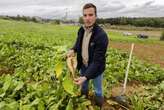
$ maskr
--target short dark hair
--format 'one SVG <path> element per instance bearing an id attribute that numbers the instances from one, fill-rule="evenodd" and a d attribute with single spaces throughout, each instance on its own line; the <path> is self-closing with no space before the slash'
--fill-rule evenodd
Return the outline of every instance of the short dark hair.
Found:
<path id="1" fill-rule="evenodd" d="M 94 8 L 96 17 L 97 15 L 97 9 L 95 5 L 91 3 L 88 3 L 83 6 L 83 10 L 86 9 L 90 8 Z"/>

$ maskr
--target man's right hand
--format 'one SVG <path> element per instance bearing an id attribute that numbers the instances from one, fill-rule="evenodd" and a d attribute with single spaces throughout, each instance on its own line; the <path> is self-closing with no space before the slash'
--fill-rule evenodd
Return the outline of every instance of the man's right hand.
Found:
<path id="1" fill-rule="evenodd" d="M 68 51 L 66 55 L 68 57 L 66 58 L 71 57 L 75 56 L 75 53 L 73 49 L 72 49 Z"/>

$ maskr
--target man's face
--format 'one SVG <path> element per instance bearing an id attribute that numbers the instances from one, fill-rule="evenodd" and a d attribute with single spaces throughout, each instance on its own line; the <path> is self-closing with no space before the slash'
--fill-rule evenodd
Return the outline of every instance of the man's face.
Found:
<path id="1" fill-rule="evenodd" d="M 83 12 L 83 17 L 84 25 L 87 27 L 92 26 L 96 21 L 96 17 L 94 8 L 86 8 L 88 9 L 84 9 Z"/>

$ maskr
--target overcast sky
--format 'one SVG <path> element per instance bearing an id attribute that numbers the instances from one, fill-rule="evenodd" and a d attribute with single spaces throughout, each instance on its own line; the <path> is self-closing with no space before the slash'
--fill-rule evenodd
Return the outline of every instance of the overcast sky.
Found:
<path id="1" fill-rule="evenodd" d="M 94 3 L 97 7 L 98 12 L 98 16 L 99 18 L 106 17 L 118 17 L 122 16 L 135 17 L 162 17 L 160 16 L 164 17 L 164 0 L 0 0 L 0 15 L 9 15 L 14 16 L 20 14 L 18 15 L 33 16 L 38 16 L 44 18 L 62 18 L 66 16 L 67 14 L 67 18 L 77 18 L 82 15 L 82 8 L 85 3 Z"/>

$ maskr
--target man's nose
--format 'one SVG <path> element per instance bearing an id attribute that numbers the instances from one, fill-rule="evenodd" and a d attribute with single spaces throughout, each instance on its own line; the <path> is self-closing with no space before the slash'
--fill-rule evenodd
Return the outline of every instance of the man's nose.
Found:
<path id="1" fill-rule="evenodd" d="M 86 15 L 86 19 L 89 19 L 91 17 L 87 16 Z"/>

